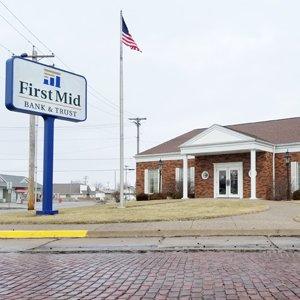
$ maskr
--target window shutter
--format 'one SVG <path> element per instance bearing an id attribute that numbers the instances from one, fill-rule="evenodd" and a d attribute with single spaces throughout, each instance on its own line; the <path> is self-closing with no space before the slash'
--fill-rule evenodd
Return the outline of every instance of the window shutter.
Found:
<path id="1" fill-rule="evenodd" d="M 195 168 L 194 167 L 190 167 L 189 170 L 189 180 L 190 182 L 194 182 L 195 176 Z"/>
<path id="2" fill-rule="evenodd" d="M 148 173 L 148 169 L 145 169 L 144 172 L 144 193 L 147 194 L 149 193 L 149 186 Z"/>
<path id="3" fill-rule="evenodd" d="M 299 189 L 298 178 L 298 163 L 296 162 L 291 162 L 291 188 L 292 192 L 298 189 Z"/>
<path id="4" fill-rule="evenodd" d="M 175 171 L 175 182 L 179 182 L 180 180 L 180 168 L 176 168 Z"/>

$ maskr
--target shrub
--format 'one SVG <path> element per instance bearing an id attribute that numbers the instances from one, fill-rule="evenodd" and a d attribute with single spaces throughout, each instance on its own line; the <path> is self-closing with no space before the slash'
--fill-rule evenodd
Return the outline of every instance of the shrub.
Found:
<path id="1" fill-rule="evenodd" d="M 158 200 L 165 199 L 167 198 L 167 194 L 163 193 L 155 193 L 150 195 L 150 200 Z"/>
<path id="2" fill-rule="evenodd" d="M 147 194 L 143 193 L 140 193 L 136 195 L 136 200 L 138 201 L 142 201 L 149 200 L 149 198 Z"/>
<path id="3" fill-rule="evenodd" d="M 121 202 L 120 201 L 120 192 L 119 191 L 115 191 L 112 195 L 113 198 L 116 202 L 117 203 Z"/>
<path id="4" fill-rule="evenodd" d="M 174 192 L 171 197 L 173 198 L 171 199 L 181 199 L 183 196 L 184 195 L 180 192 Z"/>
<path id="5" fill-rule="evenodd" d="M 267 193 L 266 198 L 272 200 L 277 200 L 277 201 L 290 199 L 292 198 L 292 194 L 291 192 L 288 198 L 287 195 L 287 181 L 284 177 L 283 179 L 276 180 L 275 185 L 275 189 L 273 192 L 273 185 L 271 184 L 268 186 L 266 191 Z"/>
<path id="6" fill-rule="evenodd" d="M 300 190 L 297 190 L 293 192 L 292 199 L 295 200 L 300 200 Z"/>

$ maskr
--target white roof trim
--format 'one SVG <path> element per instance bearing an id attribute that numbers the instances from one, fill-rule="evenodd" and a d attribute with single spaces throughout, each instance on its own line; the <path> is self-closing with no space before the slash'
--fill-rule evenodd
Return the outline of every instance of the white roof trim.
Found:
<path id="1" fill-rule="evenodd" d="M 279 144 L 275 146 L 275 153 L 284 153 L 288 150 L 290 152 L 300 152 L 300 143 L 298 142 L 296 143 Z"/>
<path id="2" fill-rule="evenodd" d="M 205 148 L 206 151 L 213 150 L 208 147 L 214 148 L 214 152 L 208 152 L 198 153 L 203 155 L 208 154 L 214 154 L 248 152 L 252 149 L 255 149 L 261 151 L 273 152 L 274 145 L 261 141 L 256 141 L 252 143 L 244 143 L 243 146 L 240 142 L 239 145 L 233 143 L 229 144 L 230 143 L 224 144 L 216 144 L 206 145 Z M 171 153 L 150 154 L 146 155 L 135 155 L 136 162 L 148 162 L 157 161 L 161 158 L 163 161 L 170 160 L 181 160 L 185 154 L 177 152 Z M 293 143 L 281 144 L 275 145 L 275 153 L 285 153 L 287 149 L 292 153 L 295 152 L 300 152 L 300 142 L 295 142 L 297 143 Z M 237 147 L 234 152 L 232 147 L 230 152 L 229 150 L 229 146 L 235 146 L 239 146 L 239 150 Z M 228 146 L 227 153 L 225 148 L 221 146 Z M 195 157 L 192 155 L 187 158 L 191 159 Z M 185 148 L 191 149 L 195 150 L 194 148 L 190 147 Z M 200 148 L 204 148 L 203 144 Z"/>
<path id="3" fill-rule="evenodd" d="M 255 141 L 247 141 L 227 143 L 211 144 L 195 146 L 183 147 L 181 149 L 181 153 L 184 155 L 201 155 L 220 154 L 235 153 L 248 152 L 251 150 L 256 150 L 260 151 L 273 152 L 273 146 L 263 142 L 253 140 Z"/>
<path id="4" fill-rule="evenodd" d="M 159 156 L 174 155 L 180 155 L 180 152 L 168 152 L 166 153 L 147 154 L 137 154 L 133 157 L 135 158 L 144 157 L 155 156 Z"/>
<path id="5" fill-rule="evenodd" d="M 229 138 L 231 135 L 232 139 L 227 142 L 232 142 L 235 140 L 236 142 L 245 141 L 253 141 L 256 139 L 255 138 L 228 128 L 222 126 L 217 124 L 215 124 L 210 127 L 197 135 L 179 146 L 180 148 L 198 145 L 194 143 L 198 141 L 199 141 L 199 145 L 211 144 L 224 144 L 224 141 L 218 142 L 218 140 L 217 140 L 213 143 L 211 141 L 207 143 L 202 143 L 198 140 L 204 139 L 210 134 L 211 134 L 215 131 L 223 134 L 228 136 Z"/>
<path id="6" fill-rule="evenodd" d="M 136 161 L 136 163 L 143 162 L 147 162 L 158 161 L 161 159 L 162 161 L 173 160 L 181 160 L 183 159 L 183 155 L 179 152 L 175 152 L 177 153 L 165 153 L 157 154 L 141 155 L 137 155 L 134 157 Z M 190 159 L 194 158 L 193 156 L 189 156 L 191 157 L 187 157 Z"/>

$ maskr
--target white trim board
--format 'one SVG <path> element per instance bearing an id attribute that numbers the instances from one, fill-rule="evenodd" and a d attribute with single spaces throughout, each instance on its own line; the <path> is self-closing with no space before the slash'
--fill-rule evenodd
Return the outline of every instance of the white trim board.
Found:
<path id="1" fill-rule="evenodd" d="M 264 151 L 269 152 L 273 152 L 273 148 L 272 145 L 269 145 L 262 142 L 257 141 L 252 141 L 235 142 L 227 143 L 219 143 L 203 145 L 199 145 L 182 147 L 181 149 L 181 153 L 184 154 L 188 154 L 192 155 L 203 154 L 201 155 L 208 154 L 206 155 L 215 154 L 225 154 L 230 153 L 249 152 L 252 150 Z"/>
<path id="2" fill-rule="evenodd" d="M 300 143 L 291 143 L 287 144 L 281 144 L 275 145 L 275 153 L 285 153 L 287 150 L 287 148 L 289 152 L 300 152 Z"/>
<path id="3" fill-rule="evenodd" d="M 145 155 L 143 155 L 135 156 L 136 163 L 143 162 L 147 162 L 158 161 L 161 159 L 162 161 L 173 160 L 182 160 L 184 156 L 179 153 L 173 153 L 175 154 L 168 153 L 164 153 L 166 154 Z M 194 159 L 194 156 L 188 156 L 188 159 Z"/>
<path id="4" fill-rule="evenodd" d="M 149 162 L 163 160 L 161 161 L 172 160 L 182 160 L 185 154 L 188 154 L 188 159 L 194 159 L 195 155 L 214 155 L 234 153 L 245 153 L 249 152 L 253 149 L 260 151 L 273 152 L 274 148 L 272 145 L 261 141 L 254 141 L 252 142 L 226 143 L 205 145 L 200 146 L 187 146 L 181 149 L 181 154 L 180 152 L 170 153 L 150 154 L 146 155 L 137 155 L 134 157 L 137 163 L 142 162 Z M 288 148 L 290 153 L 296 152 L 300 152 L 300 143 L 290 143 L 288 144 L 281 144 L 275 145 L 275 153 L 285 153 Z"/>

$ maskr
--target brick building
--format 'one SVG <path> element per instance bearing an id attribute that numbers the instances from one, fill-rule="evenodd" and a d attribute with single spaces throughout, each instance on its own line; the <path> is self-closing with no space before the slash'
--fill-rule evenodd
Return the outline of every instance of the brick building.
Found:
<path id="1" fill-rule="evenodd" d="M 136 160 L 136 192 L 149 194 L 158 192 L 169 193 L 181 189 L 184 198 L 188 198 L 189 194 L 193 194 L 197 198 L 256 198 L 271 199 L 275 197 L 286 197 L 289 183 L 292 191 L 300 188 L 299 184 L 300 178 L 299 174 L 300 152 L 300 117 L 293 118 L 232 125 L 227 126 L 213 125 L 209 128 L 195 129 L 141 153 L 135 156 Z M 290 164 L 288 160 L 286 156 L 290 157 Z"/>

